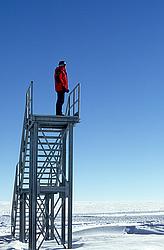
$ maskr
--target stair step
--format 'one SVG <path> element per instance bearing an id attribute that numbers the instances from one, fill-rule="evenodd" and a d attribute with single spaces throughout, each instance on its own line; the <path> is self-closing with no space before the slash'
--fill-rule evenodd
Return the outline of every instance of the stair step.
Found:
<path id="1" fill-rule="evenodd" d="M 42 142 L 38 142 L 38 145 L 48 145 L 59 146 L 60 145 L 61 147 L 62 143 L 53 142 L 47 141 L 49 142 L 44 142 L 40 141 Z M 29 142 L 26 144 L 28 145 L 31 143 Z M 29 151 L 29 148 L 28 149 Z"/>
<path id="2" fill-rule="evenodd" d="M 40 135 L 39 134 L 38 139 L 47 140 L 54 140 L 54 143 L 57 143 L 57 141 L 61 141 L 61 137 L 54 136 L 46 135 L 45 137 Z"/>
<path id="3" fill-rule="evenodd" d="M 61 132 L 54 129 L 49 129 L 47 130 L 43 128 L 42 129 L 38 129 L 39 132 L 52 132 L 50 133 L 55 132 L 59 132 L 59 133 Z M 61 138 L 61 135 L 60 136 Z"/>
<path id="4" fill-rule="evenodd" d="M 40 160 L 36 162 L 40 163 L 44 163 L 46 161 L 44 160 Z M 56 163 L 56 161 L 49 161 L 52 163 Z M 30 161 L 28 160 L 24 161 L 30 163 Z M 28 168 L 29 168 L 29 164 L 28 166 L 24 166 Z"/>
<path id="5" fill-rule="evenodd" d="M 51 151 L 54 152 L 62 152 L 62 149 L 52 149 L 46 148 L 42 149 L 44 148 L 39 148 L 38 151 L 41 152 Z"/>

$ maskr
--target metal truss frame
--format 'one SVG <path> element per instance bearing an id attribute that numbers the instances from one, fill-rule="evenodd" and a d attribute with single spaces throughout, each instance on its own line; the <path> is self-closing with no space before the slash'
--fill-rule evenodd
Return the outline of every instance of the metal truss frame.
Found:
<path id="1" fill-rule="evenodd" d="M 75 124 L 79 122 L 80 92 L 80 85 L 78 84 L 69 96 L 66 111 L 67 115 L 63 117 L 49 116 L 39 116 L 33 114 L 33 81 L 26 94 L 26 103 L 19 161 L 16 167 L 16 171 L 13 196 L 11 222 L 11 232 L 14 237 L 18 237 L 20 241 L 29 243 L 29 249 L 32 250 L 40 249 L 45 240 L 53 240 L 64 248 L 72 248 L 72 197 L 73 175 L 73 128 Z"/>

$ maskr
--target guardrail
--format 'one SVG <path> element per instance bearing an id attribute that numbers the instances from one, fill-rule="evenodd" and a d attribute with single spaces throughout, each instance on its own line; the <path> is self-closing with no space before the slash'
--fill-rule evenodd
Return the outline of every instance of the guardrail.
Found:
<path id="1" fill-rule="evenodd" d="M 26 93 L 26 99 L 25 114 L 25 118 L 27 119 L 31 118 L 30 117 L 33 113 L 33 81 L 31 81 L 31 83 Z"/>
<path id="2" fill-rule="evenodd" d="M 29 123 L 29 120 L 31 116 L 33 113 L 33 81 L 31 81 L 31 83 L 26 93 L 25 114 L 24 112 L 24 116 L 23 127 L 21 142 L 21 148 L 19 158 L 19 162 L 16 167 L 15 180 L 14 184 L 13 197 L 12 203 L 11 220 L 11 230 L 13 237 L 15 234 L 16 226 L 16 222 L 18 206 L 18 202 L 19 190 L 22 184 L 23 174 L 24 168 L 23 170 L 22 166 L 24 159 L 24 154 L 25 154 L 24 150 L 25 146 L 25 143 L 27 143 L 27 137 L 26 133 L 27 123 Z"/>
<path id="3" fill-rule="evenodd" d="M 80 117 L 80 84 L 78 83 L 73 90 L 69 93 L 68 100 L 67 104 L 66 109 L 65 115 L 68 116 L 76 116 Z"/>

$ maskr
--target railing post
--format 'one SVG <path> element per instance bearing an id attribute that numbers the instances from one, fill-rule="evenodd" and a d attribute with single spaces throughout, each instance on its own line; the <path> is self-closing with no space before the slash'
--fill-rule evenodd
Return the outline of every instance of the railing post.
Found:
<path id="1" fill-rule="evenodd" d="M 73 117 L 75 113 L 75 91 L 77 90 L 73 91 Z"/>
<path id="2" fill-rule="evenodd" d="M 80 84 L 78 84 L 78 115 L 80 118 Z"/>
<path id="3" fill-rule="evenodd" d="M 30 97 L 31 95 L 31 101 L 30 102 L 31 106 L 30 110 L 31 108 L 31 115 L 33 115 L 33 81 L 31 81 L 31 83 L 30 87 L 31 91 L 29 92 L 31 92 Z"/>
<path id="4" fill-rule="evenodd" d="M 69 106 L 68 110 L 68 114 L 70 117 L 70 97 L 69 95 L 68 104 L 68 108 Z"/>

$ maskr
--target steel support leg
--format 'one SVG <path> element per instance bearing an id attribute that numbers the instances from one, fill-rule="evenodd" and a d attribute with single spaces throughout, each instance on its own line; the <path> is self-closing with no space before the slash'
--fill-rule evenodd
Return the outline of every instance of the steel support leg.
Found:
<path id="1" fill-rule="evenodd" d="M 71 249 L 72 247 L 72 198 L 73 180 L 73 124 L 70 124 L 69 127 L 69 143 L 68 147 L 69 151 L 68 168 L 68 177 L 69 187 L 68 204 L 68 248 Z"/>
<path id="2" fill-rule="evenodd" d="M 62 226 L 62 230 L 61 234 L 62 238 L 62 244 L 65 244 L 65 237 L 66 231 L 65 233 L 66 229 L 65 231 L 66 223 L 66 196 L 64 192 L 62 195 L 62 214 L 61 218 L 62 220 L 61 222 Z M 62 155 L 62 174 L 63 172 L 62 179 L 62 186 L 65 186 L 66 184 L 66 133 L 63 138 L 63 143 L 62 143 L 63 148 Z"/>
<path id="3" fill-rule="evenodd" d="M 26 194 L 24 193 L 20 195 L 20 235 L 19 237 L 21 242 L 25 242 L 25 228 L 26 224 L 25 226 L 26 220 L 26 206 L 25 208 L 26 200 Z"/>
<path id="4" fill-rule="evenodd" d="M 45 212 L 46 226 L 46 235 L 45 240 L 48 240 L 49 238 L 49 194 L 46 194 L 45 199 Z"/>
<path id="5" fill-rule="evenodd" d="M 30 167 L 29 172 L 30 170 L 29 189 L 29 250 L 36 250 L 36 237 L 37 225 L 36 227 L 37 219 L 36 221 L 37 215 L 37 158 L 38 138 L 38 126 L 36 122 L 35 122 L 31 128 L 30 133 Z"/>
<path id="6" fill-rule="evenodd" d="M 50 220 L 51 226 L 51 240 L 55 239 L 54 238 L 54 194 L 51 194 L 51 216 Z"/>

